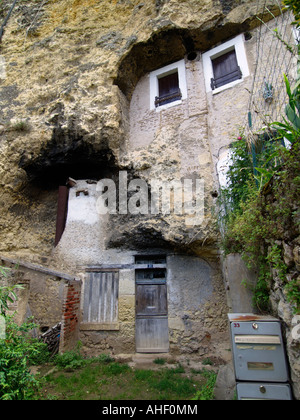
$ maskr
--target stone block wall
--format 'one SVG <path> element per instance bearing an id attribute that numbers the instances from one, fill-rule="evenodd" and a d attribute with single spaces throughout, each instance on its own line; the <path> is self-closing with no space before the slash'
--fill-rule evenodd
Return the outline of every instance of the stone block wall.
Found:
<path id="1" fill-rule="evenodd" d="M 131 268 L 119 269 L 118 313 L 118 321 L 112 325 L 103 325 L 100 327 L 95 327 L 91 324 L 87 326 L 81 323 L 80 328 L 80 334 L 79 338 L 83 345 L 82 349 L 83 353 L 90 356 L 102 353 L 109 353 L 116 354 L 123 353 L 131 354 L 135 352 L 135 271 Z M 128 257 L 127 263 L 133 262 L 132 257 Z M 81 312 L 82 312 L 84 303 L 82 297 Z M 85 278 L 83 281 L 82 296 Z"/>
<path id="2" fill-rule="evenodd" d="M 167 257 L 167 272 L 168 322 L 170 353 L 175 355 L 186 354 L 202 356 L 212 356 L 219 355 L 222 359 L 222 352 L 226 346 L 229 347 L 229 341 L 227 335 L 227 307 L 221 272 L 220 273 L 218 258 L 208 258 L 208 262 L 201 258 L 184 255 L 169 253 Z M 132 354 L 136 352 L 135 328 L 136 324 L 136 294 L 134 260 L 133 256 L 127 255 L 127 264 L 133 266 L 129 268 L 120 268 L 119 276 L 118 325 L 113 330 L 108 327 L 99 329 L 93 328 L 90 324 L 87 329 L 81 322 L 79 338 L 83 345 L 82 350 L 85 355 L 96 355 L 100 353 L 121 354 Z M 216 345 L 221 339 L 222 345 Z M 82 305 L 81 310 L 84 303 L 81 298 Z"/>
<path id="3" fill-rule="evenodd" d="M 38 336 L 43 332 L 61 322 L 60 352 L 73 349 L 76 345 L 78 341 L 78 334 L 80 306 L 81 280 L 73 278 L 69 275 L 40 266 L 22 261 L 18 261 L 4 257 L 0 257 L 1 264 L 11 268 L 14 274 L 13 281 L 21 285 L 23 289 L 17 289 L 17 299 L 11 309 L 16 312 L 16 323 L 21 324 L 29 317 L 33 317 L 33 322 L 37 324 L 35 335 Z"/>

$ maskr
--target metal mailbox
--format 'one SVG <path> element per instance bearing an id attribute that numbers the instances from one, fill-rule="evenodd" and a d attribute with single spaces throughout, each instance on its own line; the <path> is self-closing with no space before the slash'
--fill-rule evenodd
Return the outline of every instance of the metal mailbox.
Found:
<path id="1" fill-rule="evenodd" d="M 251 383 L 247 382 L 248 383 L 238 383 L 236 388 L 237 390 L 237 396 L 239 400 L 259 399 L 260 400 L 292 400 L 291 389 L 289 384 L 281 384 L 275 383 L 277 384 L 267 383 L 254 383 L 256 382 Z"/>
<path id="2" fill-rule="evenodd" d="M 291 391 L 288 383 L 289 375 L 281 329 L 281 325 L 278 319 L 268 316 L 262 316 L 254 314 L 228 314 L 230 323 L 230 329 L 233 357 L 233 361 L 237 385 L 237 391 L 238 399 L 291 399 Z"/>

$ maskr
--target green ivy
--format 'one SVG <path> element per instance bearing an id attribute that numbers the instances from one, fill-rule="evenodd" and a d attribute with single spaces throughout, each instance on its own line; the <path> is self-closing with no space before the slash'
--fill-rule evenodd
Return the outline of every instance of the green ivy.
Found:
<path id="1" fill-rule="evenodd" d="M 271 289 L 272 273 L 280 279 L 287 298 L 294 308 L 295 313 L 300 313 L 300 286 L 299 281 L 287 279 L 288 268 L 285 264 L 281 245 L 283 241 L 290 243 L 299 236 L 299 228 L 300 212 L 299 208 L 300 196 L 300 85 L 300 75 L 293 92 L 285 76 L 287 92 L 289 101 L 285 109 L 286 116 L 283 123 L 275 122 L 271 127 L 276 129 L 277 139 L 264 132 L 260 137 L 260 141 L 249 149 L 247 142 L 241 136 L 232 146 L 232 161 L 228 173 L 228 187 L 221 190 L 219 203 L 221 224 L 223 235 L 223 248 L 225 253 L 239 252 L 249 266 L 258 268 L 259 274 L 254 294 L 255 303 L 261 310 L 268 310 L 269 293 Z M 282 146 L 282 138 L 287 138 L 291 144 L 290 150 Z"/>
<path id="2" fill-rule="evenodd" d="M 286 281 L 287 267 L 284 262 L 282 249 L 276 242 L 284 241 L 291 242 L 299 235 L 299 214 L 298 205 L 300 201 L 300 175 L 299 171 L 300 151 L 300 141 L 296 140 L 290 150 L 282 148 L 278 149 L 282 162 L 281 166 L 265 189 L 258 189 L 254 183 L 248 181 L 246 200 L 240 202 L 239 206 L 229 213 L 226 220 L 223 239 L 223 248 L 225 253 L 238 252 L 242 255 L 249 267 L 259 267 L 259 279 L 254 293 L 256 304 L 266 311 L 270 287 L 270 269 L 276 270 L 278 276 L 285 285 Z M 288 295 L 298 311 L 299 307 L 297 295 L 300 291 L 298 286 L 298 293 L 295 285 Z"/>

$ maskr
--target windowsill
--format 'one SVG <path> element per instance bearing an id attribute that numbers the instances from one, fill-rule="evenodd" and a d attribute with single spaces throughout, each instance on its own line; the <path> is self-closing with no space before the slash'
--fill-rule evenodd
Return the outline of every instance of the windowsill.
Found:
<path id="1" fill-rule="evenodd" d="M 83 331 L 101 331 L 99 330 L 108 331 L 116 331 L 120 329 L 120 327 L 119 322 L 105 323 L 98 323 L 94 322 L 96 323 L 80 323 L 80 330 Z"/>
<path id="2" fill-rule="evenodd" d="M 156 112 L 160 112 L 161 111 L 172 107 L 178 105 L 182 104 L 182 100 L 178 100 L 174 101 L 164 105 L 161 105 L 155 108 Z"/>
<path id="3" fill-rule="evenodd" d="M 213 90 L 211 90 L 212 94 L 215 95 L 223 91 L 233 87 L 243 82 L 244 80 L 244 78 L 228 83 L 227 84 Z"/>

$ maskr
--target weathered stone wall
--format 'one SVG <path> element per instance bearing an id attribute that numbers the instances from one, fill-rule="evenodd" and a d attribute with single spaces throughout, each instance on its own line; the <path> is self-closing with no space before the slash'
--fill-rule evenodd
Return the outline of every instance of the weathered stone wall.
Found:
<path id="1" fill-rule="evenodd" d="M 300 365 L 299 361 L 300 343 L 300 316 L 295 314 L 294 307 L 295 307 L 287 296 L 287 291 L 284 283 L 288 283 L 296 280 L 298 289 L 299 289 L 300 273 L 300 239 L 299 237 L 291 241 L 286 240 L 280 241 L 276 241 L 276 245 L 281 249 L 284 260 L 287 267 L 286 282 L 283 281 L 280 269 L 271 269 L 272 273 L 272 281 L 270 284 L 270 300 L 273 313 L 282 320 L 284 327 L 284 332 L 286 343 L 287 354 L 291 372 L 291 378 L 293 385 L 294 396 L 298 399 L 300 399 Z"/>
<path id="2" fill-rule="evenodd" d="M 248 100 L 255 57 L 255 29 L 259 22 L 256 17 L 257 0 L 241 2 L 217 0 L 162 1 L 52 0 L 41 4 L 33 0 L 17 5 L 5 31 L 0 47 L 1 64 L 0 79 L 0 253 L 65 268 L 69 273 L 76 273 L 89 264 L 131 264 L 136 249 L 164 248 L 168 252 L 190 252 L 200 257 L 189 266 L 187 257 L 182 257 L 182 265 L 189 274 L 184 281 L 188 288 L 181 289 L 182 268 L 170 256 L 170 334 L 172 351 L 201 352 L 216 349 L 226 325 L 226 307 L 219 262 L 217 257 L 218 236 L 211 210 L 217 182 L 215 167 L 220 149 L 231 142 L 236 126 L 244 123 L 243 111 Z M 62 240 L 53 254 L 58 184 L 64 185 L 68 176 L 80 180 L 108 178 L 116 179 L 120 170 L 127 171 L 130 179 L 137 177 L 148 181 L 152 177 L 165 180 L 200 174 L 205 180 L 205 218 L 201 226 L 187 228 L 184 218 L 168 215 L 162 217 L 117 215 L 101 221 L 95 217 L 95 185 L 89 184 L 89 195 L 76 197 L 71 188 L 69 217 Z M 252 38 L 245 42 L 250 75 L 239 85 L 215 95 L 205 91 L 203 80 L 202 54 L 218 44 L 246 31 L 251 32 Z M 119 331 L 80 331 L 86 351 L 99 353 L 99 349 L 130 352 L 134 349 L 134 272 L 120 271 Z M 175 107 L 155 114 L 144 111 L 148 72 L 185 58 L 188 89 L 188 98 L 180 109 Z M 52 284 L 33 282 L 37 295 L 52 290 Z M 186 289 L 196 290 L 200 293 L 192 297 L 193 309 L 189 309 L 191 297 Z M 186 56 L 192 51 L 199 52 L 196 60 L 188 61 Z M 5 0 L 3 17 L 12 2 Z M 270 5 L 271 13 L 276 14 L 278 10 Z M 178 301 L 183 302 L 183 308 L 178 309 Z M 206 257 L 210 264 L 202 262 Z"/>
<path id="3" fill-rule="evenodd" d="M 0 81 L 1 130 L 1 252 L 18 255 L 34 261 L 51 254 L 55 231 L 56 188 L 69 176 L 79 179 L 101 177 L 105 173 L 122 168 L 133 171 L 137 176 L 144 176 L 144 161 L 152 162 L 161 177 L 167 177 L 170 169 L 169 150 L 174 150 L 174 130 L 163 129 L 157 140 L 157 145 L 143 154 L 130 153 L 127 146 L 130 123 L 129 102 L 138 81 L 150 71 L 182 58 L 192 49 L 203 51 L 243 31 L 252 29 L 258 23 L 254 16 L 258 2 L 252 0 L 242 4 L 192 0 L 183 3 L 172 0 L 161 2 L 149 0 L 145 2 L 131 1 L 124 2 L 87 0 L 83 2 L 60 0 L 41 4 L 31 1 L 16 6 L 2 39 L 0 54 L 6 65 Z M 181 221 L 175 223 L 167 219 L 159 224 L 160 239 L 181 246 L 190 242 L 194 235 L 183 226 Z M 112 242 L 118 245 L 130 233 L 153 235 L 157 239 L 154 220 L 140 220 L 124 231 L 124 223 L 121 219 L 115 226 Z M 216 234 L 211 227 L 208 201 L 207 210 L 207 222 L 194 241 L 208 245 L 216 241 Z M 182 156 L 192 155 L 185 144 L 194 145 L 195 141 L 185 122 L 177 135 L 183 148 Z M 194 118 L 193 129 L 199 131 L 202 120 Z M 180 163 L 177 159 L 172 165 L 175 171 L 180 172 Z M 5 15 L 11 3 L 7 0 L 3 4 Z M 205 145 L 204 167 L 208 161 L 207 146 Z M 154 165 L 159 154 L 161 158 L 160 164 Z M 195 166 L 196 157 L 191 159 L 191 167 Z M 212 186 L 208 182 L 208 195 Z"/>
<path id="4" fill-rule="evenodd" d="M 83 345 L 82 351 L 89 355 L 98 355 L 100 352 L 116 354 L 131 354 L 135 353 L 135 270 L 133 269 L 126 268 L 119 271 L 119 288 L 118 311 L 118 326 L 115 331 L 109 329 L 105 330 L 88 330 L 82 327 L 80 331 L 80 339 Z M 127 256 L 127 263 L 132 264 L 134 259 L 132 256 Z"/>
<path id="5" fill-rule="evenodd" d="M 170 349 L 174 354 L 179 353 L 195 354 L 207 357 L 221 355 L 224 348 L 221 344 L 218 350 L 216 343 L 220 342 L 228 344 L 227 335 L 227 318 L 228 308 L 225 301 L 225 292 L 217 261 L 209 261 L 209 263 L 196 257 L 180 256 L 168 256 L 168 286 L 169 302 L 168 307 L 169 313 L 170 345 Z"/>
<path id="6" fill-rule="evenodd" d="M 67 274 L 56 271 L 37 265 L 22 261 L 18 261 L 7 258 L 1 256 L 0 261 L 1 265 L 10 268 L 11 277 L 9 277 L 9 281 L 13 284 L 19 284 L 21 288 L 16 289 L 17 299 L 11 304 L 10 309 L 14 315 L 16 322 L 20 325 L 28 319 L 32 317 L 34 322 L 37 326 L 32 333 L 37 337 L 57 324 L 61 323 L 60 346 L 60 351 L 65 351 L 74 348 L 78 342 L 78 336 L 80 316 L 80 301 L 81 283 L 80 279 L 71 277 Z"/>
<path id="7" fill-rule="evenodd" d="M 20 324 L 28 318 L 32 316 L 39 327 L 39 333 L 47 327 L 51 327 L 61 321 L 62 317 L 62 309 L 64 298 L 64 292 L 65 282 L 61 277 L 57 277 L 54 273 L 47 272 L 47 268 L 40 272 L 38 266 L 29 267 L 25 262 L 25 266 L 22 262 L 2 258 L 1 265 L 9 267 L 13 276 L 13 282 L 21 283 L 22 288 L 17 291 L 18 300 L 15 302 L 16 306 L 16 319 Z"/>
<path id="8" fill-rule="evenodd" d="M 62 315 L 63 295 L 64 283 L 59 280 L 61 279 L 44 276 L 38 273 L 32 273 L 31 271 L 30 276 L 25 277 L 30 281 L 30 294 L 28 302 L 29 309 L 37 324 L 42 328 L 47 327 L 45 326 L 51 327 L 61 321 Z"/>
<path id="9" fill-rule="evenodd" d="M 222 277 L 220 272 L 218 259 L 211 258 L 208 262 L 197 257 L 167 253 L 167 276 L 166 281 L 168 293 L 168 320 L 170 353 L 174 355 L 187 354 L 200 357 L 218 357 L 223 358 L 229 346 L 227 316 L 228 311 Z M 86 329 L 83 323 L 80 327 L 80 339 L 83 345 L 82 349 L 85 354 L 96 355 L 100 352 L 108 352 L 114 354 L 130 354 L 135 353 L 135 321 L 136 317 L 135 308 L 136 292 L 134 268 L 119 268 L 119 304 L 118 326 L 112 330 L 108 326 L 99 330 L 90 326 Z M 134 255 L 119 253 L 123 263 L 134 267 Z M 112 266 L 114 261 L 112 252 L 107 251 L 106 255 Z M 155 249 L 148 251 L 153 254 L 164 251 Z M 83 297 L 81 301 L 83 306 Z"/>

